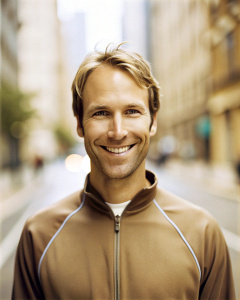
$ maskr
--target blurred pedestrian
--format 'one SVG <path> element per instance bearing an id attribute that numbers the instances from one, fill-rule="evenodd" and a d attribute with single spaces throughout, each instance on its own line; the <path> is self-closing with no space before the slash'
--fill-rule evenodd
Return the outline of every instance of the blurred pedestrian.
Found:
<path id="1" fill-rule="evenodd" d="M 204 210 L 164 190 L 157 187 L 157 177 L 151 172 L 145 170 L 145 161 L 151 137 L 155 135 L 157 127 L 157 112 L 159 108 L 159 87 L 151 72 L 149 65 L 140 55 L 121 49 L 120 45 L 114 48 L 108 47 L 105 52 L 95 52 L 88 55 L 80 66 L 72 85 L 74 113 L 77 119 L 77 129 L 79 136 L 84 138 L 86 150 L 91 160 L 91 171 L 87 177 L 84 189 L 74 194 L 29 218 L 24 227 L 17 251 L 12 299 L 103 299 L 229 299 L 235 299 L 230 259 L 227 247 L 222 233 L 216 221 Z"/>
<path id="2" fill-rule="evenodd" d="M 236 164 L 235 163 L 237 178 L 239 186 L 240 184 L 240 151 L 239 149 L 237 157 Z"/>
<path id="3" fill-rule="evenodd" d="M 37 171 L 37 172 L 42 169 L 44 164 L 44 160 L 43 157 L 37 154 L 34 156 L 34 160 L 33 162 L 35 171 Z"/>

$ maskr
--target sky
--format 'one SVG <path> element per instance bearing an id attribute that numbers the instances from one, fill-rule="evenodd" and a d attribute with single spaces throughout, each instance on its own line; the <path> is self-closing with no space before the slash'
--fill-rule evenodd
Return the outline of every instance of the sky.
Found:
<path id="1" fill-rule="evenodd" d="M 85 14 L 85 22 L 86 50 L 87 52 L 92 51 L 97 43 L 100 43 L 100 48 L 102 43 L 104 50 L 106 45 L 111 42 L 118 43 L 122 42 L 122 27 L 121 23 L 122 17 L 122 0 L 66 0 L 58 0 L 58 16 L 61 22 L 67 22 L 71 20 L 75 14 L 80 12 Z"/>

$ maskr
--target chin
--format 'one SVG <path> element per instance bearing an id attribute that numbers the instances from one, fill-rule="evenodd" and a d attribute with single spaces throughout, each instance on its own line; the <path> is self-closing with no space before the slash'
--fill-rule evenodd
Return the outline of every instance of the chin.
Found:
<path id="1" fill-rule="evenodd" d="M 125 170 L 124 170 L 121 168 L 113 168 L 110 170 L 106 170 L 102 169 L 101 171 L 105 176 L 106 177 L 110 179 L 123 179 L 127 178 L 132 175 L 135 171 L 135 169 Z"/>

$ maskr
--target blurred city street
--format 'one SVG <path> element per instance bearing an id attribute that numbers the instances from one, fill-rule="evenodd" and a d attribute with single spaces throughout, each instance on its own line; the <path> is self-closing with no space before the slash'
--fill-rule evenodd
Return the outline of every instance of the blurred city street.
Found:
<path id="1" fill-rule="evenodd" d="M 0 2 L 0 190 L 0 300 L 10 299 L 13 275 L 14 256 L 22 229 L 27 218 L 38 210 L 82 188 L 89 169 L 89 161 L 84 148 L 84 140 L 77 135 L 75 119 L 73 115 L 71 86 L 77 70 L 87 54 L 93 50 L 105 52 L 106 47 L 123 43 L 121 48 L 138 53 L 149 62 L 153 74 L 160 87 L 160 109 L 157 115 L 157 134 L 151 139 L 147 167 L 158 175 L 158 185 L 206 209 L 217 219 L 225 237 L 231 257 L 237 296 L 240 300 L 240 114 L 240 0 L 208 0 L 204 1 L 174 0 L 159 1 L 151 0 L 93 0 L 89 1 L 81 0 L 6 0 Z"/>
<path id="2" fill-rule="evenodd" d="M 57 161 L 54 163 L 46 166 L 36 174 L 32 172 L 32 176 L 18 191 L 14 190 L 14 195 L 8 190 L 8 197 L 1 200 L 1 217 L 0 221 L 1 225 L 0 266 L 1 270 L 0 274 L 1 278 L 0 291 L 1 291 L 0 298 L 2 300 L 9 299 L 11 290 L 13 271 L 13 263 L 15 250 L 24 224 L 27 218 L 35 212 L 43 207 L 63 198 L 82 187 L 86 176 L 83 172 L 75 173 L 69 172 L 66 168 L 63 161 Z"/>
<path id="3" fill-rule="evenodd" d="M 13 192 L 8 191 L 8 197 L 1 200 L 1 236 L 0 245 L 1 289 L 0 300 L 10 299 L 12 283 L 14 259 L 15 252 L 22 228 L 27 218 L 41 208 L 54 202 L 83 187 L 86 174 L 82 171 L 73 173 L 67 170 L 63 159 L 45 166 L 37 173 L 33 173 L 30 179 L 28 178 L 24 185 Z M 239 298 L 240 296 L 240 288 L 239 284 L 240 280 L 240 245 L 239 222 L 240 204 L 238 191 L 239 187 L 233 185 L 230 192 L 230 187 L 224 187 L 223 183 L 217 188 L 210 179 L 205 177 L 203 182 L 194 176 L 193 165 L 191 169 L 185 165 L 180 166 L 175 163 L 171 163 L 164 167 L 148 160 L 147 167 L 156 173 L 158 177 L 158 185 L 206 209 L 218 220 L 226 239 L 230 251 L 236 288 Z"/>

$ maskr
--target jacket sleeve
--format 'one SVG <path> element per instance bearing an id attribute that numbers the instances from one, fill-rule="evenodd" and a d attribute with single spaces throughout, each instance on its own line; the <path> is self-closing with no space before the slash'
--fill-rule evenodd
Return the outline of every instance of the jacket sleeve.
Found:
<path id="1" fill-rule="evenodd" d="M 34 253 L 34 251 L 32 235 L 27 225 L 25 225 L 19 243 L 17 250 L 15 261 L 14 279 L 13 281 L 12 300 L 39 299 L 44 299 L 44 297 L 38 277 L 37 270 L 37 265 Z"/>
<path id="2" fill-rule="evenodd" d="M 219 226 L 215 220 L 213 220 L 212 223 L 207 226 L 205 234 L 204 251 L 204 265 L 200 291 L 199 299 L 226 300 L 234 300 L 236 299 L 233 280 L 232 270 L 229 252 L 223 235 L 221 230 Z"/>

